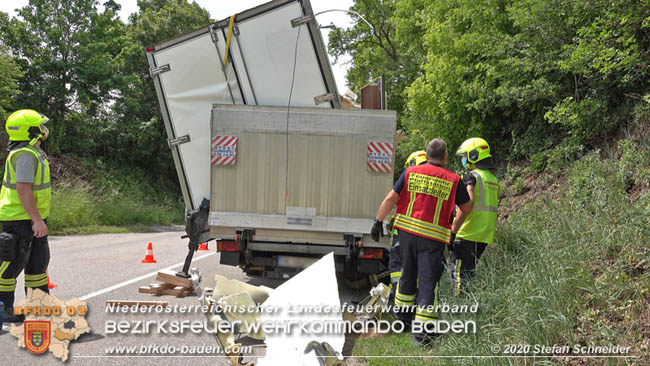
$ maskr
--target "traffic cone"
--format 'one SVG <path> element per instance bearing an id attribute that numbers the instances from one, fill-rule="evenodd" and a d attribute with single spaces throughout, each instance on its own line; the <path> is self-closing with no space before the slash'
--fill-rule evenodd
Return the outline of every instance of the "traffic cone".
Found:
<path id="1" fill-rule="evenodd" d="M 58 285 L 51 283 L 50 280 L 49 274 L 47 270 L 46 269 L 47 279 L 47 284 L 49 289 L 55 288 L 59 286 Z"/>
<path id="2" fill-rule="evenodd" d="M 147 251 L 145 257 L 141 262 L 144 263 L 157 263 L 155 259 L 154 258 L 153 251 L 152 242 L 149 242 L 148 245 Z"/>
<path id="3" fill-rule="evenodd" d="M 209 250 L 207 244 L 208 243 L 201 243 L 198 248 L 197 251 L 207 251 Z"/>

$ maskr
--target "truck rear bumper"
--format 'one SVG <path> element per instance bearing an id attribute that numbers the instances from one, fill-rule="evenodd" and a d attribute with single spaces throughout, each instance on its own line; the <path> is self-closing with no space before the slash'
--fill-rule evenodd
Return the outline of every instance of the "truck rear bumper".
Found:
<path id="1" fill-rule="evenodd" d="M 248 248 L 253 251 L 276 252 L 323 255 L 332 252 L 336 255 L 347 255 L 347 249 L 343 246 L 308 244 L 273 243 L 251 242 L 248 244 Z"/>
<path id="2" fill-rule="evenodd" d="M 220 264 L 238 266 L 246 271 L 263 272 L 267 273 L 276 271 L 291 273 L 297 273 L 330 252 L 334 253 L 337 272 L 356 272 L 364 274 L 374 274 L 383 271 L 386 267 L 389 251 L 381 247 L 362 247 L 359 252 L 361 255 L 351 260 L 348 248 L 344 246 L 286 243 L 248 242 L 246 248 L 246 252 L 237 251 L 221 252 Z M 367 259 L 363 257 L 364 250 L 371 251 L 376 255 Z"/>

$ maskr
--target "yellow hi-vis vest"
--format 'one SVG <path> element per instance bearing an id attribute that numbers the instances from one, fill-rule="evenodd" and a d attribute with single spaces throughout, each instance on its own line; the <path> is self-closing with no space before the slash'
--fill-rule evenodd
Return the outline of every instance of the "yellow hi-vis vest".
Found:
<path id="1" fill-rule="evenodd" d="M 470 241 L 480 242 L 489 244 L 493 242 L 496 225 L 497 217 L 499 186 L 498 180 L 489 170 L 476 169 L 470 172 L 476 179 L 476 184 L 474 188 L 474 203 L 473 208 L 467 217 L 457 234 L 457 237 Z"/>
<path id="2" fill-rule="evenodd" d="M 51 192 L 50 171 L 49 164 L 43 153 L 34 147 L 30 146 L 26 146 L 10 152 L 6 160 L 4 176 L 0 193 L 0 221 L 30 220 L 29 216 L 22 204 L 16 186 L 16 174 L 14 165 L 16 156 L 20 154 L 32 154 L 37 158 L 38 162 L 33 184 L 31 188 L 34 194 L 37 209 L 43 219 L 48 218 L 50 211 Z"/>

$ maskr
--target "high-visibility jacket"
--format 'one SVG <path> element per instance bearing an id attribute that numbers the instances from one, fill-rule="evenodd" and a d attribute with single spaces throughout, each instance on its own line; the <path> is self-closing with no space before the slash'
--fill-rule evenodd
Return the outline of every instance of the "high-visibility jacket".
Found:
<path id="1" fill-rule="evenodd" d="M 488 170 L 476 169 L 470 172 L 476 179 L 476 184 L 474 188 L 474 204 L 472 210 L 457 233 L 457 237 L 470 241 L 480 242 L 489 244 L 493 242 L 496 227 L 499 189 L 499 183 L 496 177 Z"/>
<path id="2" fill-rule="evenodd" d="M 404 182 L 397 207 L 394 227 L 419 236 L 436 240 L 448 244 L 450 240 L 451 230 L 451 217 L 455 204 L 455 197 L 460 177 L 452 172 L 442 167 L 427 163 L 422 165 L 410 167 L 406 170 Z"/>
<path id="3" fill-rule="evenodd" d="M 32 187 L 37 209 L 43 219 L 48 218 L 50 211 L 51 191 L 50 172 L 49 163 L 46 157 L 41 151 L 34 147 L 30 146 L 26 146 L 10 152 L 6 160 L 4 176 L 0 193 L 0 221 L 30 220 L 29 216 L 22 204 L 16 188 L 16 173 L 14 165 L 16 157 L 20 154 L 33 154 L 36 158 L 38 162 Z"/>

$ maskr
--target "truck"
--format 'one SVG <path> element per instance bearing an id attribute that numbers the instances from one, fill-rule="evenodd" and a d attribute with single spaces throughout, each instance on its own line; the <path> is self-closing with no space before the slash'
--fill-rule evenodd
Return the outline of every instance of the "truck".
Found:
<path id="1" fill-rule="evenodd" d="M 147 47 L 146 52 L 186 207 L 186 230 L 189 243 L 185 264 L 179 275 L 186 277 L 197 244 L 215 240 L 221 264 L 239 266 L 247 273 L 286 278 L 306 267 L 325 254 L 334 252 L 336 268 L 350 277 L 384 271 L 391 242 L 385 236 L 377 243 L 368 237 L 377 209 L 393 181 L 396 115 L 393 111 L 343 109 L 316 18 L 308 0 L 274 0 L 178 37 Z"/>

